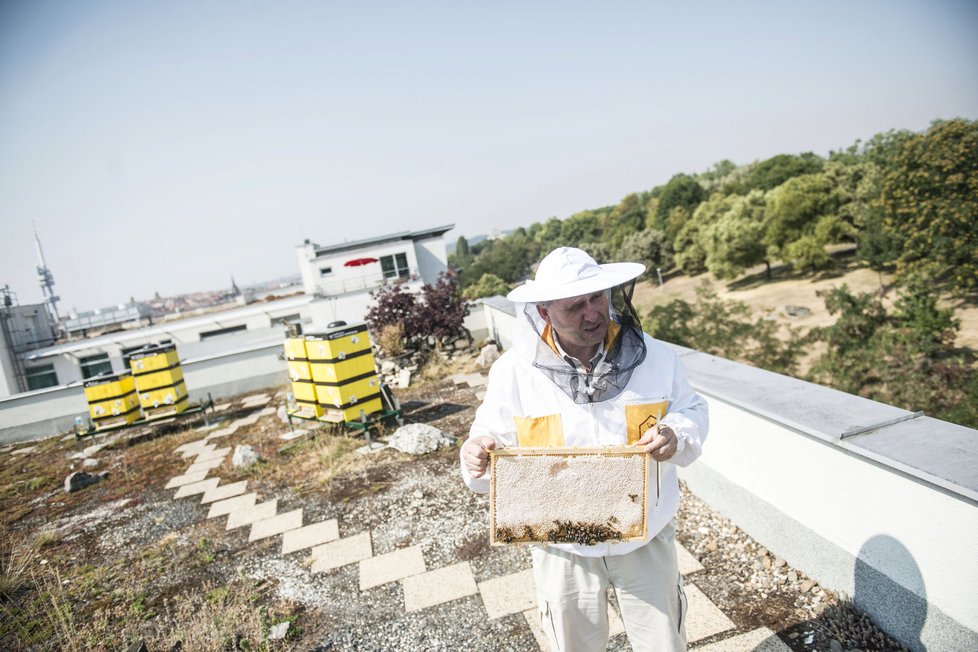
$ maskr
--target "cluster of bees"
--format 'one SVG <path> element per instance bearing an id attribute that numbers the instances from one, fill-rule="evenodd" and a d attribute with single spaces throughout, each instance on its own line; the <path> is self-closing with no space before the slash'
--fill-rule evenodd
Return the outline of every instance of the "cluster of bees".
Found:
<path id="1" fill-rule="evenodd" d="M 528 525 L 523 525 L 522 532 L 518 533 L 514 528 L 498 527 L 495 533 L 495 541 L 502 543 L 508 543 L 545 540 L 554 543 L 577 543 L 583 545 L 592 545 L 606 541 L 616 541 L 624 538 L 624 534 L 614 525 L 617 519 L 613 517 L 603 524 L 555 520 L 553 528 L 546 532 L 543 537 L 534 534 L 534 530 Z"/>

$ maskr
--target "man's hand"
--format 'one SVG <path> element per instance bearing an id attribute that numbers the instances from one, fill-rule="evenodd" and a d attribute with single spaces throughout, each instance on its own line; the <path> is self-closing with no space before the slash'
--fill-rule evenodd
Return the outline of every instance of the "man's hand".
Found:
<path id="1" fill-rule="evenodd" d="M 467 469 L 473 478 L 479 478 L 486 474 L 489 461 L 489 451 L 496 448 L 496 442 L 491 436 L 476 436 L 470 438 L 463 444 L 462 451 L 462 455 L 463 461 Z"/>
<path id="2" fill-rule="evenodd" d="M 668 460 L 676 454 L 678 449 L 678 438 L 673 429 L 665 424 L 657 428 L 650 428 L 637 443 L 639 445 L 644 445 L 645 451 L 652 454 L 653 459 L 660 462 Z"/>

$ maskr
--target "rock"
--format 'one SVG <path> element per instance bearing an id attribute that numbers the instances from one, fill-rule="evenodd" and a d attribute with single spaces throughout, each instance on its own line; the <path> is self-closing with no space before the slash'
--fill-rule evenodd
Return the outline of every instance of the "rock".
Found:
<path id="1" fill-rule="evenodd" d="M 766 569 L 770 569 L 772 565 L 771 559 L 766 554 L 762 559 L 762 563 L 764 568 Z"/>
<path id="2" fill-rule="evenodd" d="M 384 360 L 381 365 L 381 374 L 385 375 L 389 375 L 394 373 L 397 369 L 395 363 L 389 360 Z"/>
<path id="3" fill-rule="evenodd" d="M 285 638 L 290 626 L 290 621 L 285 621 L 270 627 L 268 636 L 270 640 L 280 640 Z"/>
<path id="4" fill-rule="evenodd" d="M 480 366 L 484 367 L 488 367 L 500 357 L 499 349 L 493 342 L 484 346 L 480 351 L 477 361 Z"/>
<path id="5" fill-rule="evenodd" d="M 707 545 L 707 549 L 712 552 L 716 552 L 718 549 L 718 545 L 716 541 L 715 540 L 711 540 Z"/>
<path id="6" fill-rule="evenodd" d="M 829 652 L 844 652 L 843 646 L 839 641 L 834 639 L 829 639 Z"/>
<path id="7" fill-rule="evenodd" d="M 90 457 L 94 455 L 98 452 L 103 448 L 104 448 L 105 444 L 95 444 L 97 445 L 90 446 L 84 449 L 82 452 L 85 457 Z"/>
<path id="8" fill-rule="evenodd" d="M 408 424 L 397 429 L 388 441 L 388 446 L 402 452 L 415 455 L 429 453 L 441 447 L 452 445 L 454 441 L 444 433 L 435 427 L 425 424 Z"/>
<path id="9" fill-rule="evenodd" d="M 259 461 L 259 456 L 250 445 L 237 445 L 232 458 L 232 465 L 238 468 L 242 468 L 251 466 Z"/>
<path id="10" fill-rule="evenodd" d="M 397 381 L 397 387 L 401 389 L 405 389 L 409 387 L 411 379 L 412 372 L 408 369 L 405 368 L 400 370 L 398 374 Z"/>
<path id="11" fill-rule="evenodd" d="M 82 468 L 90 469 L 98 467 L 100 463 L 98 459 L 90 458 L 85 458 L 82 463 Z"/>
<path id="12" fill-rule="evenodd" d="M 94 475 L 83 472 L 73 472 L 66 477 L 64 485 L 66 493 L 71 493 L 98 482 L 108 477 L 108 472 L 104 472 L 98 475 Z"/>
<path id="13" fill-rule="evenodd" d="M 455 350 L 463 350 L 469 348 L 469 341 L 463 338 L 455 341 L 453 346 Z"/>
<path id="14" fill-rule="evenodd" d="M 796 572 L 794 571 L 790 571 L 787 575 L 787 581 L 792 584 L 796 583 L 798 580 L 798 576 Z"/>
<path id="15" fill-rule="evenodd" d="M 148 652 L 148 648 L 143 640 L 140 640 L 133 643 L 127 648 L 126 652 Z"/>
<path id="16" fill-rule="evenodd" d="M 288 416 L 286 406 L 282 405 L 278 409 L 276 413 L 278 417 L 282 423 L 288 423 Z"/>
<path id="17" fill-rule="evenodd" d="M 811 311 L 807 308 L 803 306 L 786 305 L 784 307 L 784 311 L 788 316 L 795 317 L 804 317 L 810 315 Z"/>
<path id="18" fill-rule="evenodd" d="M 781 568 L 785 566 L 786 565 L 786 561 L 782 558 L 778 557 L 780 558 L 775 559 L 774 563 L 774 567 L 777 568 Z"/>
<path id="19" fill-rule="evenodd" d="M 807 592 L 811 590 L 815 584 L 812 580 L 805 580 L 800 584 L 799 590 L 803 593 Z"/>

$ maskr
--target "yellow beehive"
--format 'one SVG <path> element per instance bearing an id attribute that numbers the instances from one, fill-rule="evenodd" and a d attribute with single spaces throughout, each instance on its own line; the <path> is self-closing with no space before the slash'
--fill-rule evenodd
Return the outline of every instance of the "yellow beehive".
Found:
<path id="1" fill-rule="evenodd" d="M 297 407 L 295 411 L 291 413 L 297 417 L 307 419 L 317 419 L 323 416 L 324 412 L 324 408 L 318 404 L 315 400 L 311 401 L 296 399 Z"/>
<path id="2" fill-rule="evenodd" d="M 311 380 L 299 380 L 291 382 L 291 389 L 294 397 L 298 401 L 315 403 L 317 400 L 316 388 L 314 384 Z"/>
<path id="3" fill-rule="evenodd" d="M 327 361 L 312 360 L 309 365 L 312 379 L 318 383 L 337 383 L 369 373 L 375 372 L 375 365 L 373 356 L 371 351 L 368 349 L 341 360 Z"/>
<path id="4" fill-rule="evenodd" d="M 187 389 L 182 380 L 168 387 L 161 387 L 139 392 L 139 403 L 145 411 L 151 408 L 156 408 L 171 405 L 175 405 L 179 406 L 177 412 L 182 412 L 187 406 Z"/>
<path id="5" fill-rule="evenodd" d="M 366 324 L 359 324 L 345 325 L 330 329 L 322 333 L 311 334 L 305 335 L 306 355 L 310 361 L 323 362 L 334 362 L 346 359 L 353 354 L 366 350 L 370 351 L 370 341 Z"/>
<path id="6" fill-rule="evenodd" d="M 135 376 L 153 371 L 179 366 L 179 360 L 175 345 L 171 344 L 148 346 L 130 355 L 130 368 Z"/>
<path id="7" fill-rule="evenodd" d="M 133 378 L 129 372 L 116 375 L 103 375 L 85 382 L 84 389 L 89 409 L 89 413 L 97 430 L 125 425 L 132 423 L 140 417 L 138 397 L 135 388 Z"/>
<path id="8" fill-rule="evenodd" d="M 134 376 L 136 389 L 141 393 L 171 386 L 183 381 L 182 367 L 178 366 L 140 373 Z"/>
<path id="9" fill-rule="evenodd" d="M 340 408 L 380 395 L 380 378 L 372 371 L 368 374 L 339 383 L 316 383 L 316 400 L 324 407 L 333 407 Z"/>
<path id="10" fill-rule="evenodd" d="M 383 407 L 379 393 L 374 397 L 368 397 L 364 400 L 359 401 L 341 408 L 328 406 L 321 406 L 324 411 L 319 420 L 339 423 L 359 420 L 362 412 L 366 416 L 382 411 Z"/>
<path id="11" fill-rule="evenodd" d="M 305 360 L 308 358 L 304 338 L 287 338 L 284 345 L 286 358 L 288 360 Z"/>

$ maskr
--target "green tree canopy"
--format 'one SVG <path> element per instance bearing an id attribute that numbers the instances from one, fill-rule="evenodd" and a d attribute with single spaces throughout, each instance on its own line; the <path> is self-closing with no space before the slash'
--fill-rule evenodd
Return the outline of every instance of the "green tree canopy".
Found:
<path id="1" fill-rule="evenodd" d="M 900 238 L 901 253 L 898 260 L 898 269 L 902 274 L 921 273 L 932 279 L 948 282 L 953 291 L 972 292 L 978 290 L 978 122 L 959 119 L 936 123 L 924 133 L 914 135 L 902 141 L 891 167 L 885 175 L 882 194 L 887 226 Z"/>
<path id="2" fill-rule="evenodd" d="M 769 191 L 796 177 L 820 172 L 824 164 L 824 159 L 810 152 L 797 155 L 780 154 L 752 165 L 748 167 L 741 179 L 727 185 L 724 192 L 736 194 L 746 194 L 752 190 Z"/>
<path id="3" fill-rule="evenodd" d="M 681 206 L 691 214 L 706 196 L 704 189 L 696 179 L 686 174 L 677 174 L 666 183 L 656 195 L 657 202 L 654 227 L 662 232 L 666 230 L 668 216 L 672 209 Z"/>

